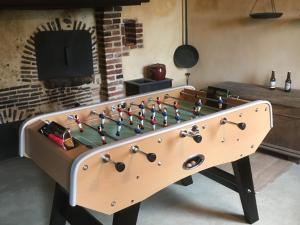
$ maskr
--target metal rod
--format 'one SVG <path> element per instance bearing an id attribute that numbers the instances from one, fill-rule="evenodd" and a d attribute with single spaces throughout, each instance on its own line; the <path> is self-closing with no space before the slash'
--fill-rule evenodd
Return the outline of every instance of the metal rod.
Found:
<path id="1" fill-rule="evenodd" d="M 188 93 L 181 92 L 185 95 L 187 95 L 195 97 L 196 99 L 200 99 L 209 100 L 217 103 L 218 101 L 218 100 L 211 98 L 199 96 L 198 94 L 195 95 Z M 235 106 L 235 104 L 227 102 L 225 104 L 233 106 Z M 224 97 L 221 99 L 226 100 L 230 98 L 226 97 L 228 98 Z M 184 101 L 188 102 L 189 101 L 183 100 Z M 172 96 L 169 97 L 173 98 Z M 235 99 L 238 100 L 238 98 Z"/>

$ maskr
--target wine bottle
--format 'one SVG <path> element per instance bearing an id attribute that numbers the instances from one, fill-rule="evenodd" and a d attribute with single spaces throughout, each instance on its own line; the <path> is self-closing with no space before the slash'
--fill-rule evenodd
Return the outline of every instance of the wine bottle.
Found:
<path id="1" fill-rule="evenodd" d="M 284 87 L 285 92 L 291 92 L 291 72 L 289 72 L 288 71 L 287 76 L 285 83 L 285 89 Z"/>
<path id="2" fill-rule="evenodd" d="M 275 90 L 276 86 L 276 85 L 275 70 L 274 72 L 273 70 L 271 75 L 270 82 L 270 88 L 269 86 L 270 90 Z"/>

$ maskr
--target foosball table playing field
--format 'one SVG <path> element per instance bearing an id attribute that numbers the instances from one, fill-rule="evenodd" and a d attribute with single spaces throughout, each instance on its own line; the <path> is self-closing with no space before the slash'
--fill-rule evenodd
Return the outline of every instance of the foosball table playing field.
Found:
<path id="1" fill-rule="evenodd" d="M 20 155 L 31 158 L 39 167 L 55 180 L 56 186 L 50 223 L 52 225 L 62 225 L 67 221 L 71 224 L 101 224 L 83 208 L 88 208 L 109 215 L 114 214 L 113 225 L 136 225 L 140 203 L 161 190 L 179 181 L 184 185 L 192 184 L 192 175 L 200 173 L 232 189 L 240 194 L 246 221 L 251 224 L 258 220 L 258 215 L 249 159 L 249 155 L 255 152 L 273 125 L 272 116 L 272 107 L 268 101 L 259 101 L 249 102 L 228 96 L 224 90 L 211 88 L 209 92 L 197 91 L 192 86 L 184 86 L 102 103 L 38 116 L 25 122 L 21 128 L 20 143 Z M 234 175 L 214 167 L 225 163 L 233 163 Z"/>

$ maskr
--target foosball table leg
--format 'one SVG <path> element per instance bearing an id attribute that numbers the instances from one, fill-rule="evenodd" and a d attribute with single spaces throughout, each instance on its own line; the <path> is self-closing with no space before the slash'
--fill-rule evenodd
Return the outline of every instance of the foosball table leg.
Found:
<path id="1" fill-rule="evenodd" d="M 84 208 L 79 206 L 71 207 L 68 202 L 68 195 L 65 191 L 60 185 L 56 184 L 55 189 L 52 210 L 50 220 L 50 225 L 65 225 L 67 220 L 71 225 L 80 225 L 84 224 L 91 225 L 104 225 L 99 221 L 91 214 L 85 209 Z"/>
<path id="2" fill-rule="evenodd" d="M 227 172 L 216 167 L 213 167 L 200 172 L 203 175 L 239 193 L 243 209 L 246 222 L 252 224 L 259 220 L 258 212 L 257 207 L 253 182 L 250 162 L 249 157 L 246 157 L 232 163 L 233 171 L 234 169 L 234 175 Z"/>
<path id="3" fill-rule="evenodd" d="M 232 163 L 232 165 L 234 172 L 236 180 L 237 187 L 240 197 L 246 221 L 251 224 L 259 220 L 258 212 L 257 207 L 254 187 L 253 182 L 250 162 L 249 157 L 244 158 Z"/>
<path id="4" fill-rule="evenodd" d="M 136 203 L 138 204 L 132 205 L 132 206 L 122 210 L 114 214 L 113 221 L 113 225 L 136 225 L 137 222 L 140 205 L 140 203 Z"/>
<path id="5" fill-rule="evenodd" d="M 68 202 L 68 194 L 60 185 L 56 184 L 55 189 L 51 214 L 50 221 L 50 225 L 65 225 L 67 221 L 72 225 L 80 225 L 84 224 L 89 225 L 104 225 L 99 221 L 91 214 L 84 208 L 79 206 L 71 207 Z M 140 203 L 136 203 L 138 204 L 133 205 L 114 214 L 113 221 L 113 225 L 136 225 L 140 206 Z"/>
<path id="6" fill-rule="evenodd" d="M 179 181 L 179 185 L 180 184 L 183 186 L 188 186 L 193 184 L 193 180 L 192 176 L 189 176 Z"/>

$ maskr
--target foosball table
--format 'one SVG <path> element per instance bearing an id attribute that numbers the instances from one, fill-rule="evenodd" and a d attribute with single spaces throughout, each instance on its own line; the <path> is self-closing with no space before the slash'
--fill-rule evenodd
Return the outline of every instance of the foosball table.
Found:
<path id="1" fill-rule="evenodd" d="M 225 96 L 221 89 L 215 89 L 213 96 L 204 91 L 198 91 L 190 86 L 184 86 L 102 103 L 38 116 L 27 121 L 23 125 L 20 132 L 20 155 L 31 158 L 39 167 L 55 180 L 56 186 L 50 225 L 61 225 L 68 221 L 72 224 L 102 224 L 92 217 L 84 208 L 90 209 L 109 215 L 114 214 L 113 225 L 136 225 L 140 203 L 156 193 L 174 183 L 179 181 L 184 185 L 192 184 L 192 174 L 201 173 L 239 193 L 247 222 L 252 223 L 258 220 L 258 216 L 252 179 L 250 164 L 248 156 L 255 152 L 273 125 L 272 116 L 272 108 L 269 102 L 265 101 L 248 102 L 237 98 Z M 234 175 L 225 172 L 215 167 L 225 163 L 233 163 Z"/>

